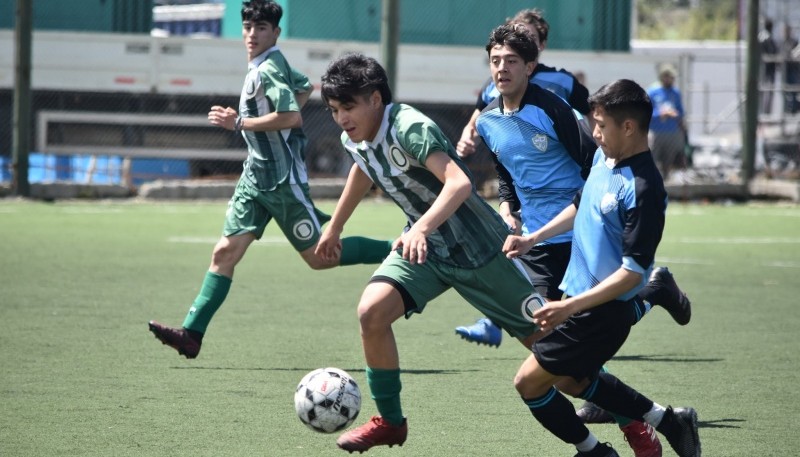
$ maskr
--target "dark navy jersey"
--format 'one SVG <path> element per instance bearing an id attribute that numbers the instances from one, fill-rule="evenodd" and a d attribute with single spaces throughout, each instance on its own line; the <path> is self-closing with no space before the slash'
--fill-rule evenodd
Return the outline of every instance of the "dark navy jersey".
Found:
<path id="1" fill-rule="evenodd" d="M 587 88 L 578 81 L 573 74 L 563 69 L 557 70 L 556 68 L 538 64 L 530 78 L 530 82 L 535 84 L 554 93 L 569 103 L 571 107 L 583 114 L 587 115 L 590 110 L 588 102 L 589 93 Z M 476 105 L 477 110 L 482 110 L 498 97 L 499 93 L 492 79 L 490 78 L 482 87 Z"/>
<path id="2" fill-rule="evenodd" d="M 476 123 L 476 129 L 492 154 L 498 174 L 500 201 L 511 203 L 512 210 L 520 210 L 524 234 L 532 233 L 542 227 L 572 202 L 575 195 L 582 186 L 591 166 L 596 146 L 583 116 L 568 105 L 564 100 L 535 84 L 529 84 L 523 97 L 518 111 L 509 112 L 504 109 L 502 95 L 496 99 L 481 112 Z M 571 241 L 571 232 L 546 240 L 546 244 Z"/>
<path id="3" fill-rule="evenodd" d="M 667 197 L 662 178 L 657 169 L 650 151 L 639 153 L 614 165 L 598 147 L 590 174 L 582 191 L 577 194 L 574 202 L 578 208 L 573 227 L 574 233 L 570 262 L 560 288 L 569 296 L 578 295 L 594 287 L 621 267 L 642 274 L 641 284 L 617 298 L 621 300 L 629 300 L 646 284 L 653 267 L 655 254 L 664 229 Z"/>

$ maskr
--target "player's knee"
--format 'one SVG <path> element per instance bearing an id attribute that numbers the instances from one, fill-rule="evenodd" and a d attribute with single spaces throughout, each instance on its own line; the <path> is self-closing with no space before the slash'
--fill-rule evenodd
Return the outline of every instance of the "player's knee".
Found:
<path id="1" fill-rule="evenodd" d="M 339 260 L 337 259 L 330 259 L 326 260 L 321 257 L 314 252 L 315 248 L 313 247 L 299 253 L 308 266 L 313 270 L 321 270 L 328 269 L 333 267 L 338 266 Z"/>

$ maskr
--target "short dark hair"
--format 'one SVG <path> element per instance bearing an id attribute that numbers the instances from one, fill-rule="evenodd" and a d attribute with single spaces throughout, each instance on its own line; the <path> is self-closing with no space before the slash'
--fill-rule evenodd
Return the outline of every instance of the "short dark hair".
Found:
<path id="1" fill-rule="evenodd" d="M 525 9 L 520 11 L 513 17 L 507 20 L 507 23 L 520 23 L 534 25 L 538 33 L 538 36 L 540 43 L 548 40 L 549 26 L 543 15 L 543 11 L 537 8 L 532 9 Z"/>
<path id="2" fill-rule="evenodd" d="M 348 53 L 331 62 L 328 66 L 325 73 L 321 79 L 321 95 L 326 105 L 331 99 L 344 103 L 352 103 L 357 96 L 367 96 L 376 90 L 380 93 L 384 106 L 392 103 L 392 94 L 388 81 L 388 77 L 383 67 L 375 59 L 359 53 Z"/>
<path id="3" fill-rule="evenodd" d="M 507 46 L 516 52 L 526 63 L 535 61 L 538 58 L 539 50 L 535 39 L 531 33 L 524 25 L 516 23 L 511 23 L 498 26 L 490 32 L 489 41 L 486 46 L 487 53 L 491 53 L 491 50 L 496 46 Z"/>
<path id="4" fill-rule="evenodd" d="M 251 0 L 243 2 L 241 13 L 242 21 L 250 21 L 255 23 L 260 22 L 266 22 L 277 28 L 282 17 L 282 9 L 279 4 L 271 0 Z"/>
<path id="5" fill-rule="evenodd" d="M 618 125 L 627 119 L 633 119 L 644 133 L 648 131 L 653 108 L 650 98 L 645 90 L 634 81 L 626 79 L 619 79 L 603 86 L 588 99 L 591 109 L 602 108 Z"/>

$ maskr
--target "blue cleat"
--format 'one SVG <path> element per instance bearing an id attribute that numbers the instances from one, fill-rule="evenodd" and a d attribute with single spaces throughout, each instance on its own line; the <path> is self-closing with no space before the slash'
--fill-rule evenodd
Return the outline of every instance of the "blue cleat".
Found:
<path id="1" fill-rule="evenodd" d="M 456 334 L 460 335 L 465 340 L 479 344 L 485 344 L 490 346 L 499 347 L 502 340 L 502 330 L 488 318 L 481 318 L 474 324 L 470 326 L 460 326 L 455 329 Z"/>

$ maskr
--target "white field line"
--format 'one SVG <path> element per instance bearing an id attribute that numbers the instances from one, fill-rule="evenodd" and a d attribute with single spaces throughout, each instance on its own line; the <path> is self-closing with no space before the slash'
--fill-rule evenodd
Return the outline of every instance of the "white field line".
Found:
<path id="1" fill-rule="evenodd" d="M 659 265 L 664 263 L 671 264 L 698 265 L 713 266 L 720 265 L 716 262 L 710 261 L 705 259 L 689 258 L 657 257 L 655 264 Z M 786 268 L 800 268 L 800 262 L 792 261 L 765 260 L 758 263 L 757 266 L 765 267 Z"/>
<path id="2" fill-rule="evenodd" d="M 207 237 L 184 237 L 174 236 L 167 239 L 168 242 L 177 243 L 200 244 L 208 244 L 212 245 L 216 244 L 219 238 Z M 289 245 L 288 241 L 283 237 L 272 237 L 264 236 L 253 244 L 257 245 L 261 244 L 264 245 L 268 244 Z"/>
<path id="3" fill-rule="evenodd" d="M 670 242 L 692 244 L 800 244 L 800 237 L 679 237 L 666 239 L 663 241 Z"/>

